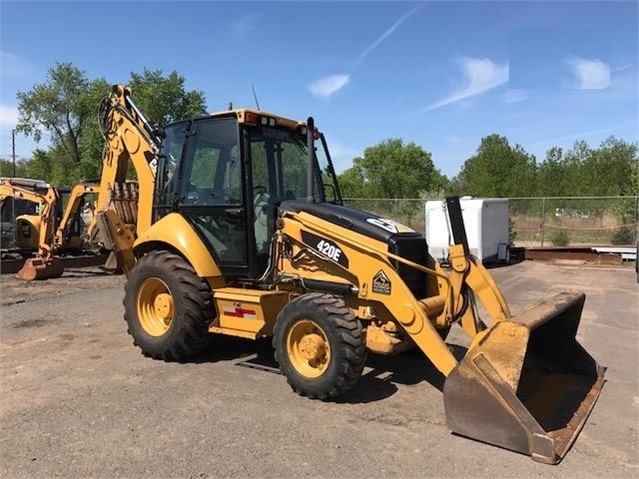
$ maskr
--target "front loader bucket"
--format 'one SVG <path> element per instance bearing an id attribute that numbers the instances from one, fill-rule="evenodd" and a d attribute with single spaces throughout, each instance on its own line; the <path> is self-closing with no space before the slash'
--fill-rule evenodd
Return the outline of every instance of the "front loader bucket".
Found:
<path id="1" fill-rule="evenodd" d="M 16 278 L 28 281 L 37 280 L 41 280 L 60 277 L 64 271 L 63 265 L 61 260 L 57 258 L 53 258 L 47 261 L 41 258 L 32 258 L 27 260 L 23 266 L 16 275 Z"/>
<path id="2" fill-rule="evenodd" d="M 564 292 L 514 318 L 496 323 L 476 346 L 472 347 L 448 377 L 444 385 L 444 401 L 448 426 L 452 432 L 529 455 L 537 461 L 556 465 L 567 452 L 587 419 L 603 387 L 605 368 L 598 365 L 575 339 L 585 298 L 583 293 Z"/>

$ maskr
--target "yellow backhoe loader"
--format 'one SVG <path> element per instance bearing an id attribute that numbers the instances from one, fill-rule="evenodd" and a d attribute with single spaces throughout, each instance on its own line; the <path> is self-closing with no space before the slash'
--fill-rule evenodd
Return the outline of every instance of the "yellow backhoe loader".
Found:
<path id="1" fill-rule="evenodd" d="M 0 181 L 0 203 L 7 198 L 22 199 L 38 205 L 38 214 L 18 215 L 15 220 L 16 234 L 16 246 L 23 251 L 35 251 L 35 257 L 27 259 L 24 265 L 16 275 L 19 279 L 27 280 L 55 278 L 61 276 L 64 271 L 61 261 L 53 255 L 61 252 L 79 249 L 82 245 L 82 236 L 80 216 L 85 195 L 98 192 L 98 185 L 93 183 L 79 183 L 71 189 L 58 189 L 40 180 L 17 178 L 5 178 Z M 66 201 L 66 208 L 62 207 Z"/>
<path id="2" fill-rule="evenodd" d="M 445 271 L 429 256 L 424 236 L 397 222 L 343 206 L 326 141 L 310 117 L 305 123 L 258 110 L 235 109 L 170 124 L 158 132 L 135 105 L 128 88 L 116 85 L 101 105 L 101 121 L 106 143 L 96 218 L 89 229 L 94 238 L 116 254 L 127 275 L 124 303 L 128 331 L 144 355 L 163 360 L 183 360 L 202 352 L 213 333 L 252 339 L 271 337 L 276 361 L 294 391 L 302 395 L 323 400 L 335 398 L 356 384 L 365 365 L 367 350 L 390 356 L 416 345 L 446 378 L 443 393 L 448 426 L 454 433 L 531 455 L 535 460 L 553 464 L 559 462 L 577 436 L 592 409 L 604 383 L 604 371 L 575 339 L 585 297 L 583 293 L 563 292 L 515 317 L 486 269 L 469 252 L 458 198 L 446 199 L 454 243 L 450 248 L 450 271 Z M 470 336 L 470 346 L 461 361 L 455 358 L 444 339 L 455 322 Z M 134 166 L 139 182 L 134 192 L 125 182 L 129 162 Z M 475 301 L 481 301 L 488 315 L 480 319 Z M 113 208 L 114 203 L 126 204 L 124 217 Z"/>

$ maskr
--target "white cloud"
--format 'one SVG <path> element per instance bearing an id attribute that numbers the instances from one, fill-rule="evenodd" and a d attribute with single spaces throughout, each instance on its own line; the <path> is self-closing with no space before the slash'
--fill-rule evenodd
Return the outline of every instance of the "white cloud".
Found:
<path id="1" fill-rule="evenodd" d="M 263 12 L 253 12 L 251 13 L 247 13 L 237 20 L 232 22 L 230 25 L 231 29 L 236 36 L 244 36 L 250 33 L 256 29 L 258 19 L 262 16 Z"/>
<path id="2" fill-rule="evenodd" d="M 472 58 L 464 57 L 457 61 L 461 69 L 464 76 L 464 86 L 440 100 L 423 109 L 422 111 L 429 111 L 461 101 L 475 96 L 508 82 L 509 76 L 509 70 L 508 63 L 501 65 L 494 62 L 486 58 Z"/>
<path id="3" fill-rule="evenodd" d="M 606 128 L 580 132 L 560 137 L 548 139 L 529 145 L 529 147 L 537 147 L 549 144 L 558 144 L 558 143 L 570 140 L 584 139 L 595 135 L 613 132 L 617 132 L 633 127 L 637 128 L 638 122 L 636 121 L 626 123 L 618 124 Z"/>
<path id="4" fill-rule="evenodd" d="M 616 73 L 625 71 L 630 69 L 634 67 L 635 65 L 634 63 L 630 62 L 629 63 L 625 63 L 611 69 L 611 72 Z"/>
<path id="5" fill-rule="evenodd" d="M 565 61 L 571 71 L 573 78 L 572 88 L 580 89 L 602 89 L 610 87 L 610 66 L 598 59 L 571 58 Z"/>
<path id="6" fill-rule="evenodd" d="M 31 69 L 29 62 L 18 56 L 4 51 L 0 51 L 0 69 L 1 73 L 0 77 L 4 78 L 11 77 L 15 78 L 27 75 Z"/>
<path id="7" fill-rule="evenodd" d="M 17 56 L 9 53 L 7 52 L 0 51 L 0 59 L 5 60 L 12 61 L 16 61 L 20 60 L 20 57 Z"/>
<path id="8" fill-rule="evenodd" d="M 341 74 L 339 75 L 333 75 L 322 78 L 314 82 L 307 87 L 312 94 L 318 97 L 327 98 L 350 82 L 351 74 Z M 425 5 L 425 3 L 419 3 L 418 5 L 403 15 L 389 28 L 380 35 L 376 40 L 366 47 L 354 62 L 354 67 L 360 63 L 379 45 L 384 41 L 403 23 Z"/>
<path id="9" fill-rule="evenodd" d="M 358 57 L 355 62 L 356 65 L 363 61 L 370 52 L 385 40 L 403 23 L 408 19 L 421 8 L 426 4 L 423 3 L 419 4 L 401 17 L 389 28 L 385 31 L 361 53 Z"/>
<path id="10" fill-rule="evenodd" d="M 309 92 L 318 97 L 327 98 L 348 84 L 350 80 L 350 75 L 346 74 L 341 74 L 337 75 L 333 75 L 322 78 L 308 85 Z"/>
<path id="11" fill-rule="evenodd" d="M 17 107 L 8 105 L 0 105 L 0 127 L 6 129 L 11 129 L 15 127 L 17 123 L 18 117 L 18 111 Z"/>
<path id="12" fill-rule="evenodd" d="M 513 89 L 509 89 L 503 94 L 501 98 L 503 103 L 516 103 L 527 100 L 529 98 L 525 91 Z"/>

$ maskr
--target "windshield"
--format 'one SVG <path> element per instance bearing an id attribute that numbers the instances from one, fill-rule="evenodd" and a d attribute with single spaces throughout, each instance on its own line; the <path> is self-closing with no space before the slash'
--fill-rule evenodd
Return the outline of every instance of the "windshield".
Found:
<path id="1" fill-rule="evenodd" d="M 300 132 L 275 127 L 263 126 L 248 128 L 249 132 L 254 195 L 266 193 L 273 199 L 284 200 L 305 200 L 307 195 L 307 172 L 308 158 L 306 136 Z M 333 201 L 337 200 L 338 196 L 334 194 L 336 182 L 330 160 L 323 143 L 318 141 L 315 145 L 318 167 L 314 180 L 314 194 L 316 202 Z M 326 184 L 330 185 L 327 192 Z"/>

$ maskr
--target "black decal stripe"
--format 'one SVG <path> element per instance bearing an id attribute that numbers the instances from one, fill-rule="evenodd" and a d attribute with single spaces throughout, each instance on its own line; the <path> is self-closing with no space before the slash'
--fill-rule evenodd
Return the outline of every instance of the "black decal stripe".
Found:
<path id="1" fill-rule="evenodd" d="M 337 261 L 339 264 L 346 268 L 350 267 L 348 258 L 341 248 L 336 244 L 332 241 L 320 237 L 314 234 L 307 231 L 301 231 L 303 243 L 315 250 L 318 251 L 317 246 L 322 241 L 326 244 L 328 244 L 340 251 L 340 255 Z M 321 250 L 320 253 L 325 254 Z"/>

